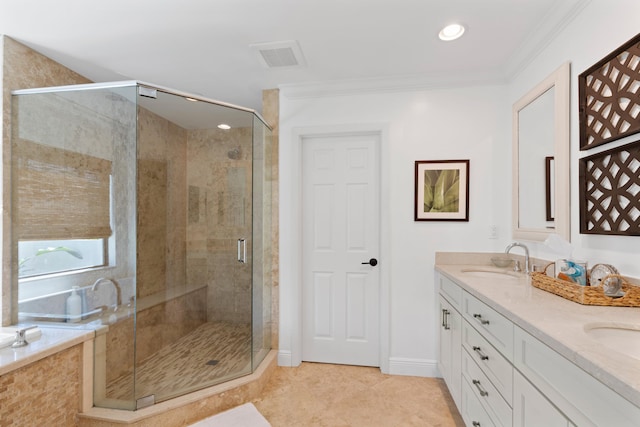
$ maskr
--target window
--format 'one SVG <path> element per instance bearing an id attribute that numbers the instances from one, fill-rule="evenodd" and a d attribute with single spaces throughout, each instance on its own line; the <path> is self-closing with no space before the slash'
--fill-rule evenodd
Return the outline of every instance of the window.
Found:
<path id="1" fill-rule="evenodd" d="M 108 264 L 106 245 L 106 239 L 75 239 L 71 240 L 22 241 L 18 242 L 19 279 L 56 273 L 104 266 Z"/>

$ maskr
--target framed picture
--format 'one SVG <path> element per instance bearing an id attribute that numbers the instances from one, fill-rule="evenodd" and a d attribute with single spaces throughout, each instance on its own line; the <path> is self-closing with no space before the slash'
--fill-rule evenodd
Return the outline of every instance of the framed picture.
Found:
<path id="1" fill-rule="evenodd" d="M 415 186 L 414 221 L 469 221 L 469 160 L 424 160 L 415 162 Z"/>

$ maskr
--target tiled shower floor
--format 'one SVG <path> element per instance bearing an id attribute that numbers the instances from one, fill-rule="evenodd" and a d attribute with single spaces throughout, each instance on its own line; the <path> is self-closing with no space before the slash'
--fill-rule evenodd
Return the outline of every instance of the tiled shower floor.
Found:
<path id="1" fill-rule="evenodd" d="M 251 331 L 249 325 L 213 322 L 204 324 L 172 344 L 163 348 L 142 362 L 136 370 L 136 399 L 154 394 L 156 403 L 164 400 L 225 381 L 251 372 Z M 133 375 L 125 375 L 107 385 L 107 397 L 126 400 L 131 399 Z"/>

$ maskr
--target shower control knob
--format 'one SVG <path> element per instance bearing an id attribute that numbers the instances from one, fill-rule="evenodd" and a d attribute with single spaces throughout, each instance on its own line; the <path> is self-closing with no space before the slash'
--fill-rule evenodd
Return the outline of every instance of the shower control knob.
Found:
<path id="1" fill-rule="evenodd" d="M 371 258 L 368 262 L 364 262 L 361 264 L 368 264 L 372 266 L 376 266 L 378 263 L 377 259 L 373 258 Z"/>

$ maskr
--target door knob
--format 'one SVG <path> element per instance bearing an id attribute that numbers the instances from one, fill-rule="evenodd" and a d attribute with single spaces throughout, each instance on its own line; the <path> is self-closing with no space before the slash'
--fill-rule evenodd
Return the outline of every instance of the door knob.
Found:
<path id="1" fill-rule="evenodd" d="M 373 258 L 371 258 L 368 262 L 364 262 L 361 264 L 368 264 L 372 266 L 376 266 L 378 263 L 377 259 Z"/>

